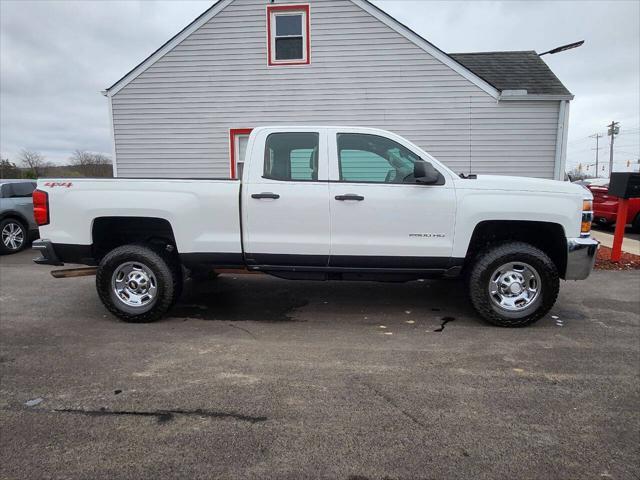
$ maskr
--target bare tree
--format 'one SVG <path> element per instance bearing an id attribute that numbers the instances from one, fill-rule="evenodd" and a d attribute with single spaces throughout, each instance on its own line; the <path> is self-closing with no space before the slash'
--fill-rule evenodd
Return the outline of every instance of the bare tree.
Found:
<path id="1" fill-rule="evenodd" d="M 77 169 L 82 176 L 87 177 L 112 177 L 112 167 L 110 158 L 108 156 L 98 153 L 93 153 L 78 149 L 75 151 L 70 159 L 71 164 Z"/>
<path id="2" fill-rule="evenodd" d="M 44 174 L 46 168 L 52 165 L 46 161 L 45 157 L 38 152 L 23 149 L 18 156 L 19 160 L 23 167 L 28 168 L 33 174 L 37 178 Z"/>
<path id="3" fill-rule="evenodd" d="M 586 179 L 593 178 L 593 175 L 591 175 L 584 170 L 581 163 L 566 173 L 568 177 L 569 177 L 570 181 L 582 180 Z"/>

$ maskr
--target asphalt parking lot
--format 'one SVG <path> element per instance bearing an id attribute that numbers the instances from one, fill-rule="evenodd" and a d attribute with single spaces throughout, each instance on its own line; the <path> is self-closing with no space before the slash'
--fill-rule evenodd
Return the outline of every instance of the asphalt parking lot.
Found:
<path id="1" fill-rule="evenodd" d="M 134 325 L 121 323 L 106 313 L 95 294 L 93 277 L 53 280 L 46 267 L 31 264 L 32 251 L 0 258 L 1 372 L 0 423 L 0 478 L 103 478 L 160 479 L 164 478 L 287 479 L 318 478 L 361 480 L 386 479 L 499 478 L 512 479 L 567 478 L 631 479 L 640 477 L 640 275 L 636 272 L 595 272 L 588 281 L 563 284 L 558 303 L 549 316 L 528 329 L 503 329 L 487 326 L 475 317 L 459 282 L 450 281 L 401 284 L 289 282 L 259 275 L 223 276 L 216 281 L 193 286 L 167 319 L 154 324 Z"/>

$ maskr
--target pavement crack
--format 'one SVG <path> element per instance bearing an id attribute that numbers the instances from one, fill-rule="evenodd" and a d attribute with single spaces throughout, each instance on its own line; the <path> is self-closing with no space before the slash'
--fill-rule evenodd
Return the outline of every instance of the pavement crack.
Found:
<path id="1" fill-rule="evenodd" d="M 252 338 L 257 340 L 257 336 L 247 329 L 244 328 L 230 323 L 229 322 L 228 326 L 242 331 L 250 335 Z"/>
<path id="2" fill-rule="evenodd" d="M 433 331 L 436 332 L 441 332 L 445 329 L 445 325 L 450 322 L 454 321 L 456 319 L 453 317 L 443 317 L 442 319 L 441 326 Z"/>
<path id="3" fill-rule="evenodd" d="M 190 410 L 180 409 L 156 410 L 143 411 L 135 410 L 109 410 L 105 408 L 95 409 L 84 409 L 62 408 L 53 410 L 54 412 L 98 417 L 101 416 L 140 416 L 155 417 L 159 423 L 165 423 L 173 420 L 175 415 L 192 416 L 215 418 L 231 418 L 240 421 L 244 421 L 252 423 L 258 423 L 266 421 L 268 417 L 260 416 L 252 416 L 226 412 L 222 412 L 199 409 Z"/>
<path id="4" fill-rule="evenodd" d="M 361 383 L 366 387 L 374 393 L 380 398 L 397 410 L 414 423 L 423 428 L 428 430 L 428 426 L 421 421 L 412 414 L 404 409 L 396 403 L 393 399 L 377 389 L 371 385 L 366 383 Z"/>

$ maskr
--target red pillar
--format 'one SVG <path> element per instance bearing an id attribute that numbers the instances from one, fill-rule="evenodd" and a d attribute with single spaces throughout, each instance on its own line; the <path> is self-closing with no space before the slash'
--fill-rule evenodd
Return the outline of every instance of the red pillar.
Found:
<path id="1" fill-rule="evenodd" d="M 621 257 L 621 252 L 627 217 L 628 205 L 628 200 L 620 198 L 618 206 L 617 217 L 613 245 L 611 256 L 611 260 L 615 262 L 619 262 Z"/>

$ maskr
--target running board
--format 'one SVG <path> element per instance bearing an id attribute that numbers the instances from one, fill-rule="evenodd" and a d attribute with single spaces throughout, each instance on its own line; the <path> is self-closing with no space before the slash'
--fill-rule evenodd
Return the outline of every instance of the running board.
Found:
<path id="1" fill-rule="evenodd" d="M 97 267 L 85 267 L 81 268 L 75 268 L 67 269 L 53 270 L 49 273 L 55 278 L 71 278 L 76 277 L 96 275 Z"/>

